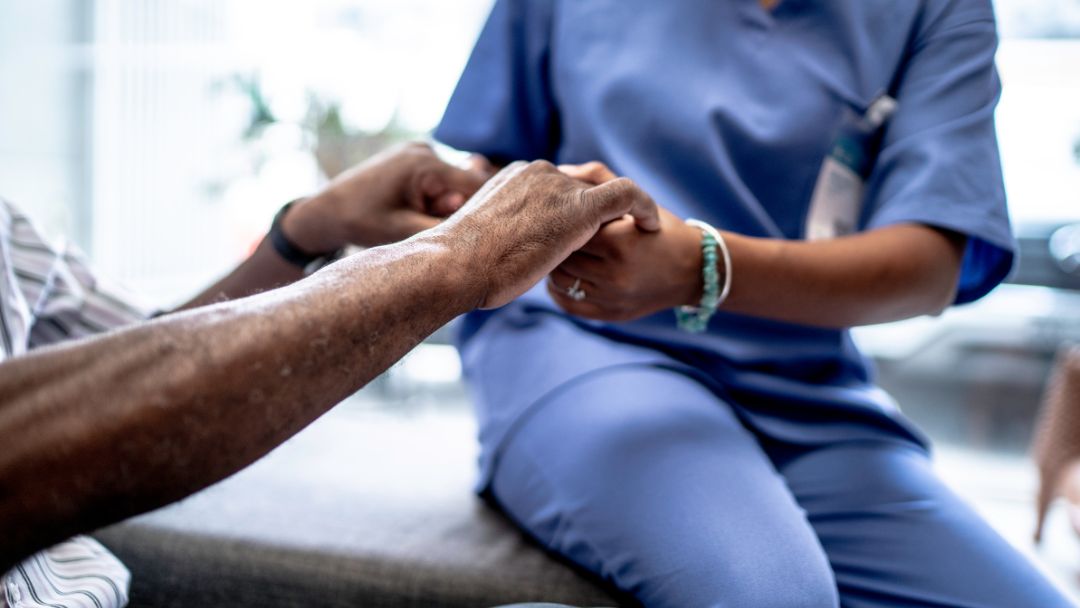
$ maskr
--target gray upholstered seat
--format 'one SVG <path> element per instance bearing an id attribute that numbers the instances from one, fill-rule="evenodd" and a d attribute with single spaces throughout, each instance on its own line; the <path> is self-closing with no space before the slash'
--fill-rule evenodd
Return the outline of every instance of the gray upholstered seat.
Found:
<path id="1" fill-rule="evenodd" d="M 428 414 L 410 418 L 343 409 L 330 414 L 251 468 L 181 503 L 99 532 L 96 536 L 125 561 L 133 572 L 132 607 L 184 606 L 477 607 L 528 601 L 557 602 L 581 606 L 618 606 L 608 589 L 549 557 L 471 493 L 474 468 L 473 424 L 467 415 Z"/>

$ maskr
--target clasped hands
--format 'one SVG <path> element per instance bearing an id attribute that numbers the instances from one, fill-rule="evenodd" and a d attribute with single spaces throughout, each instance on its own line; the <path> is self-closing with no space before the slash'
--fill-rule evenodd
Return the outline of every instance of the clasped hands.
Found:
<path id="1" fill-rule="evenodd" d="M 581 248 L 573 253 L 550 274 L 547 284 L 549 294 L 568 313 L 584 318 L 614 322 L 634 320 L 675 306 L 694 305 L 700 302 L 703 289 L 701 275 L 703 256 L 701 250 L 701 233 L 664 208 L 658 206 L 659 226 L 657 230 L 646 230 L 629 215 L 607 223 Z M 600 185 L 617 179 L 616 175 L 602 163 L 592 162 L 582 165 L 563 165 L 559 169 L 569 176 L 589 184 Z"/>
<path id="2" fill-rule="evenodd" d="M 474 157 L 466 169 L 444 164 L 426 144 L 408 144 L 379 155 L 335 179 L 323 191 L 295 206 L 285 217 L 283 226 L 287 235 L 303 250 L 316 254 L 334 251 L 349 243 L 368 247 L 397 242 L 434 227 L 433 234 L 442 234 L 468 271 L 461 274 L 466 281 L 479 276 L 484 282 L 478 307 L 493 307 L 505 304 L 547 275 L 548 290 L 558 305 L 574 316 L 607 321 L 626 321 L 679 305 L 694 304 L 701 299 L 701 234 L 658 205 L 632 181 L 618 178 L 602 163 L 556 167 L 544 162 L 515 163 L 498 173 L 483 157 Z"/>

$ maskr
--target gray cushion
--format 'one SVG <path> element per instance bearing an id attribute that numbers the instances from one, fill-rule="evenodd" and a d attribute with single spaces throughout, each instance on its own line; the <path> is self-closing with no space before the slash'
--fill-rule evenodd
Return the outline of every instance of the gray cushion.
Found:
<path id="1" fill-rule="evenodd" d="M 471 493 L 475 456 L 473 423 L 467 414 L 430 414 L 408 418 L 342 408 L 328 415 L 252 467 L 183 502 L 99 532 L 96 536 L 119 556 L 132 570 L 132 607 L 196 606 L 471 607 L 539 601 L 586 606 L 619 606 L 613 591 L 547 555 Z"/>

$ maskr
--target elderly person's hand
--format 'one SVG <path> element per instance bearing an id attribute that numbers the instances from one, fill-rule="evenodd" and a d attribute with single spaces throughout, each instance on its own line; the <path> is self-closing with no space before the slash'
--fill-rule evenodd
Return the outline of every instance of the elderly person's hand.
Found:
<path id="1" fill-rule="evenodd" d="M 570 314 L 591 319 L 610 321 L 630 320 L 680 305 L 696 305 L 702 298 L 702 259 L 700 230 L 690 226 L 663 208 L 659 208 L 659 230 L 643 231 L 631 218 L 620 218 L 605 225 L 592 239 L 560 265 L 549 277 L 548 290 L 557 303 Z M 604 164 L 594 162 L 583 165 L 564 166 L 560 169 L 569 176 L 590 184 L 605 184 L 617 178 Z"/>
<path id="2" fill-rule="evenodd" d="M 628 179 L 613 179 L 598 186 L 570 177 L 544 161 L 529 163 L 514 163 L 498 174 L 457 213 L 432 232 L 445 236 L 446 245 L 458 252 L 456 258 L 466 264 L 465 280 L 481 280 L 477 307 L 492 308 L 506 304 L 529 289 L 572 253 L 584 245 L 607 223 L 618 218 L 644 235 L 660 228 L 656 205 L 650 197 Z"/>
<path id="3" fill-rule="evenodd" d="M 307 253 L 316 254 L 329 253 L 349 244 L 371 247 L 399 241 L 436 225 L 459 208 L 481 187 L 488 177 L 481 159 L 474 159 L 470 168 L 458 168 L 441 161 L 427 144 L 410 143 L 386 151 L 340 175 L 318 194 L 293 206 L 283 219 L 283 230 L 290 240 Z"/>

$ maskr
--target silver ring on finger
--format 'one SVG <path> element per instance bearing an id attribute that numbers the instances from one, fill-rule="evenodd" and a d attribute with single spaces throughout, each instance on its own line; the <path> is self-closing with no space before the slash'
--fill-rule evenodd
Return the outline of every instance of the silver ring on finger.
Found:
<path id="1" fill-rule="evenodd" d="M 581 287 L 581 278 L 576 278 L 572 286 L 565 290 L 568 297 L 577 302 L 580 302 L 586 299 L 587 295 L 585 291 Z"/>

